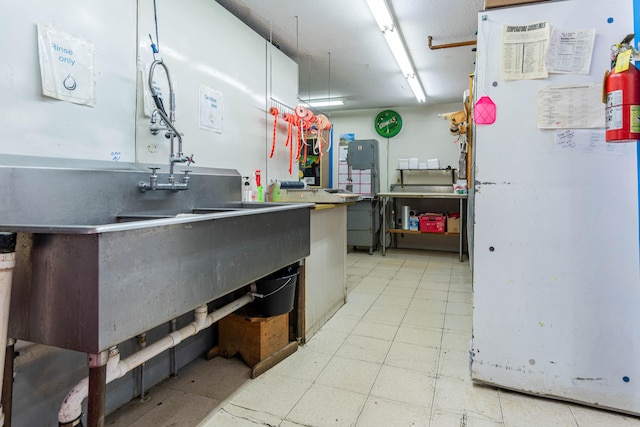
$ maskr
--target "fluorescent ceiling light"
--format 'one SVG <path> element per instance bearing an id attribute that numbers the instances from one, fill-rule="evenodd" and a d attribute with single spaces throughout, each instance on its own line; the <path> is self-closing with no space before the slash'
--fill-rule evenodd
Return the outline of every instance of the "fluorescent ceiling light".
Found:
<path id="1" fill-rule="evenodd" d="M 411 61 L 405 49 L 397 30 L 384 31 L 384 36 L 391 51 L 404 76 L 407 77 L 415 74 Z"/>
<path id="2" fill-rule="evenodd" d="M 343 100 L 336 99 L 334 100 L 311 100 L 308 102 L 308 106 L 315 107 L 340 106 L 345 104 Z"/>
<path id="3" fill-rule="evenodd" d="M 392 17 L 387 5 L 386 0 L 366 0 L 368 6 L 385 38 L 386 41 L 394 57 L 416 98 L 420 102 L 426 101 L 426 96 L 423 88 L 414 69 L 410 58 L 399 33 L 399 30 Z"/>
<path id="4" fill-rule="evenodd" d="M 425 102 L 426 100 L 426 96 L 422 87 L 417 77 L 418 76 L 413 75 L 413 76 L 407 78 L 408 83 L 419 103 L 420 102 Z"/>
<path id="5" fill-rule="evenodd" d="M 367 0 L 367 4 L 373 15 L 381 31 L 385 32 L 384 31 L 392 29 L 394 26 L 394 22 L 392 17 L 386 4 L 386 0 Z"/>

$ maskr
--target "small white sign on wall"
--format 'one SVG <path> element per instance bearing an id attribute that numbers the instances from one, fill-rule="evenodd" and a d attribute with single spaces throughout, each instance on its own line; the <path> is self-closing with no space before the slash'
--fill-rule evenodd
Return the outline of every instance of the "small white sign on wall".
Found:
<path id="1" fill-rule="evenodd" d="M 201 128 L 211 130 L 218 133 L 222 133 L 223 129 L 223 97 L 222 92 L 213 89 L 204 85 L 200 85 L 199 90 L 199 124 Z"/>
<path id="2" fill-rule="evenodd" d="M 57 29 L 50 25 L 38 24 L 38 46 L 43 95 L 74 103 L 93 106 L 96 100 L 95 92 L 96 78 L 95 47 L 93 43 L 87 40 L 73 36 Z"/>

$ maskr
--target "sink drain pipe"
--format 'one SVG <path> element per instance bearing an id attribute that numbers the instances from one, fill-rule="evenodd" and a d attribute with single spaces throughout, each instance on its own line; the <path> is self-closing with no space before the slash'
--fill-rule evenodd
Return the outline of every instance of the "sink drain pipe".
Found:
<path id="1" fill-rule="evenodd" d="M 230 314 L 254 300 L 255 284 L 250 292 L 226 305 L 207 314 L 207 304 L 199 306 L 194 310 L 194 321 L 180 329 L 147 346 L 143 349 L 121 360 L 119 351 L 116 346 L 109 349 L 106 367 L 106 384 L 125 376 L 128 372 L 167 350 L 174 347 L 184 340 L 211 326 L 224 317 Z M 79 382 L 66 396 L 58 414 L 59 427 L 70 427 L 81 426 L 82 404 L 85 398 L 89 397 L 89 376 Z"/>
<path id="2" fill-rule="evenodd" d="M 13 270 L 16 263 L 15 261 L 16 233 L 4 232 L 0 232 L 0 367 L 4 368 L 7 355 L 7 349 L 8 339 L 7 335 Z M 0 406 L 0 426 L 5 426 L 5 420 L 10 424 L 11 420 L 11 404 L 12 386 L 9 379 L 0 376 L 0 390 L 3 390 L 2 397 L 2 403 Z M 11 358 L 10 363 L 13 363 L 13 353 L 11 350 L 9 356 Z M 9 350 L 13 349 L 13 340 L 9 345 Z"/>
<path id="3" fill-rule="evenodd" d="M 139 398 L 141 402 L 146 402 L 150 398 L 146 392 L 144 377 L 144 369 L 146 363 L 142 363 L 139 368 L 138 377 L 138 384 L 140 392 L 139 394 Z M 146 346 L 146 333 L 141 333 L 137 338 L 138 343 L 140 349 L 144 349 Z"/>
<path id="4" fill-rule="evenodd" d="M 175 347 L 171 347 L 169 356 L 170 364 L 170 376 L 177 377 L 177 369 L 176 352 Z M 170 332 L 172 333 L 176 331 L 177 327 L 177 319 L 175 318 L 170 321 Z"/>

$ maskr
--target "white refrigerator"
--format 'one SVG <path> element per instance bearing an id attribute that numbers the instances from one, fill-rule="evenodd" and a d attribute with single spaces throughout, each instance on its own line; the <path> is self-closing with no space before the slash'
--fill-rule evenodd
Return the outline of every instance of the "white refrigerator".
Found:
<path id="1" fill-rule="evenodd" d="M 471 376 L 474 381 L 537 395 L 640 415 L 640 301 L 638 147 L 636 143 L 609 145 L 604 141 L 605 129 L 580 118 L 599 108 L 604 116 L 604 104 L 594 103 L 591 84 L 602 84 L 604 72 L 610 68 L 611 47 L 634 30 L 634 2 L 630 0 L 564 0 L 487 10 L 479 12 L 478 53 L 475 82 L 475 101 L 484 96 L 495 105 L 495 122 L 475 125 L 473 205 L 473 272 L 474 302 Z M 519 79 L 518 72 L 535 69 L 536 43 L 532 30 L 541 22 L 558 31 L 588 36 L 576 46 L 560 44 L 560 57 L 575 48 L 574 59 L 582 60 L 590 29 L 595 31 L 590 67 L 583 75 L 578 64 L 567 73 L 552 73 L 545 77 Z M 506 26 L 521 26 L 522 34 L 512 39 L 502 33 Z M 512 55 L 523 55 L 520 71 L 512 67 L 520 59 Z M 522 36 L 522 50 L 513 49 Z"/>

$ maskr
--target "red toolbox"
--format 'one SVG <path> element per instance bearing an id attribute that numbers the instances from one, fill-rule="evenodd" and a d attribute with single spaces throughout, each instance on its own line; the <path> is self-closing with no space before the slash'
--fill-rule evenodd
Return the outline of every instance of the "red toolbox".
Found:
<path id="1" fill-rule="evenodd" d="M 446 217 L 442 214 L 427 213 L 419 216 L 419 229 L 421 232 L 438 233 L 444 233 L 446 225 Z"/>

